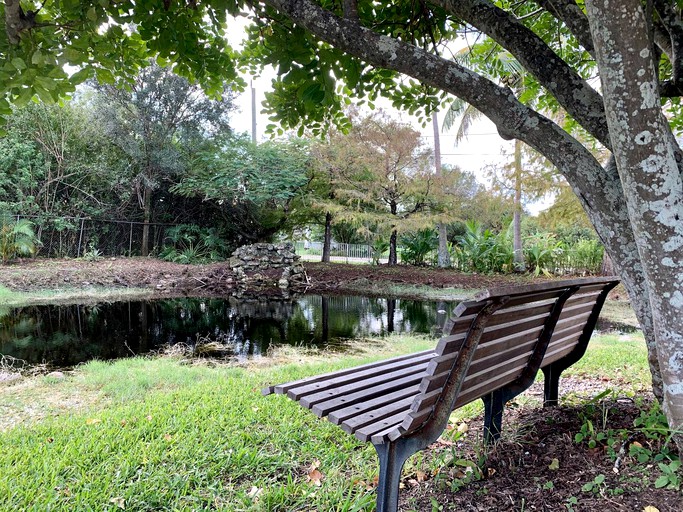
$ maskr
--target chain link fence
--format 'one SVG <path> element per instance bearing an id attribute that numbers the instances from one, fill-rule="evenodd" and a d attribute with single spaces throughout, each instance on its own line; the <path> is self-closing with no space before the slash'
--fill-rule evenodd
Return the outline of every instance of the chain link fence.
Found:
<path id="1" fill-rule="evenodd" d="M 96 254 L 102 256 L 133 256 L 143 254 L 142 246 L 144 223 L 118 220 L 111 220 L 70 217 L 64 217 L 48 219 L 18 216 L 17 219 L 26 218 L 34 223 L 34 230 L 40 242 L 39 256 L 51 258 L 68 257 L 82 257 L 88 254 Z M 173 228 L 176 224 L 149 223 L 148 254 L 158 254 L 167 240 L 166 233 L 168 229 Z"/>

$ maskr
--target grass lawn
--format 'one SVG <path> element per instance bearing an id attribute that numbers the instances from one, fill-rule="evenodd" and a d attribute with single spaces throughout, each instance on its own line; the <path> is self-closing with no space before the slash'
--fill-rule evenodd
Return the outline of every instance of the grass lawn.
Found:
<path id="1" fill-rule="evenodd" d="M 363 444 L 282 396 L 261 397 L 259 389 L 268 383 L 277 383 L 389 356 L 433 347 L 434 340 L 412 336 L 396 336 L 385 342 L 349 355 L 322 353 L 290 353 L 279 356 L 286 363 L 277 367 L 253 365 L 241 368 L 190 364 L 169 358 L 123 360 L 113 363 L 91 362 L 64 378 L 38 377 L 0 388 L 0 415 L 17 418 L 0 432 L 0 510 L 126 510 L 333 511 L 373 511 L 376 496 L 371 486 L 378 472 L 373 446 Z M 644 342 L 639 334 L 624 336 L 601 336 L 593 340 L 587 356 L 567 373 L 575 375 L 600 376 L 607 379 L 605 387 L 647 387 L 649 378 Z M 480 411 L 477 404 L 455 412 L 453 421 L 457 422 Z M 436 463 L 417 455 L 407 463 L 407 470 Z"/>

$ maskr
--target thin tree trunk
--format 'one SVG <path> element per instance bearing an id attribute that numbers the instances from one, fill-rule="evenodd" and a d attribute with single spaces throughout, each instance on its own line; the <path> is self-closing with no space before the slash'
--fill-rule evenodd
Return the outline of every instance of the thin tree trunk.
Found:
<path id="1" fill-rule="evenodd" d="M 521 154 L 522 144 L 520 140 L 515 140 L 514 159 L 514 177 L 515 187 L 514 202 L 513 225 L 513 262 L 514 270 L 518 272 L 525 272 L 525 267 L 521 230 L 522 206 L 521 200 L 522 188 L 522 159 Z"/>
<path id="2" fill-rule="evenodd" d="M 323 246 L 321 262 L 328 263 L 330 262 L 331 250 L 331 226 L 332 214 L 328 211 L 325 216 L 325 225 Z"/>
<path id="3" fill-rule="evenodd" d="M 389 242 L 389 252 L 388 265 L 391 266 L 397 265 L 397 231 L 394 227 L 392 229 Z"/>
<path id="4" fill-rule="evenodd" d="M 437 226 L 438 234 L 438 266 L 441 268 L 447 268 L 451 266 L 450 256 L 448 251 L 447 240 L 447 232 L 446 225 L 440 222 Z M 432 119 L 434 138 L 435 172 L 437 177 L 441 175 L 440 135 L 437 114 L 435 111 Z"/>
<path id="5" fill-rule="evenodd" d="M 149 252 L 149 232 L 151 216 L 151 198 L 152 192 L 151 187 L 145 185 L 144 192 L 144 208 L 143 212 L 144 218 L 141 249 L 141 256 L 148 256 Z"/>

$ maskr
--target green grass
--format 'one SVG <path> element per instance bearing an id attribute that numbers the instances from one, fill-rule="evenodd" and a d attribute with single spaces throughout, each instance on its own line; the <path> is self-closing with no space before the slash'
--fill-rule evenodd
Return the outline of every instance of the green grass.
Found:
<path id="1" fill-rule="evenodd" d="M 86 303 L 109 302 L 134 299 L 141 300 L 155 295 L 154 291 L 146 288 L 131 288 L 91 286 L 86 288 L 74 287 L 59 289 L 52 289 L 33 292 L 18 292 L 0 285 L 0 307 L 20 307 L 30 305 L 69 303 Z"/>
<path id="2" fill-rule="evenodd" d="M 369 511 L 374 509 L 375 494 L 367 489 L 378 471 L 373 446 L 361 443 L 326 421 L 321 421 L 294 402 L 282 396 L 261 397 L 259 389 L 265 385 L 358 364 L 389 355 L 421 350 L 434 344 L 433 339 L 397 335 L 386 344 L 350 356 L 325 353 L 285 354 L 298 361 L 277 367 L 249 366 L 242 368 L 184 364 L 174 359 L 130 359 L 112 363 L 92 362 L 65 379 L 37 378 L 0 392 L 0 407 L 54 407 L 54 400 L 91 397 L 82 409 L 54 409 L 58 415 L 0 432 L 0 510 L 157 510 L 302 511 L 306 510 Z M 629 376 L 647 381 L 647 367 L 640 347 L 642 341 L 601 337 L 592 341 L 590 351 L 573 372 L 577 375 Z M 324 476 L 320 487 L 306 477 L 314 466 Z M 408 461 L 408 472 L 423 465 L 422 454 Z M 479 407 L 472 405 L 464 415 L 475 415 Z"/>

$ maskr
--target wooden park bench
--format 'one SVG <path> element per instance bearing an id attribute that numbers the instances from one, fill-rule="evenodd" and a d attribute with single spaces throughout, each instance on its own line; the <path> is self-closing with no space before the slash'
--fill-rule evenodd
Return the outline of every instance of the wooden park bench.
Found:
<path id="1" fill-rule="evenodd" d="M 377 493 L 377 512 L 397 511 L 400 474 L 405 461 L 412 455 L 437 440 L 445 428 L 452 410 L 480 398 L 485 404 L 484 441 L 490 442 L 500 436 L 504 404 L 532 385 L 539 368 L 545 375 L 544 406 L 557 404 L 560 374 L 583 356 L 607 294 L 619 282 L 615 277 L 578 279 L 502 288 L 482 292 L 457 307 L 444 328 L 444 335 L 433 349 L 266 388 L 262 394 L 284 394 L 363 441 L 372 443 L 378 454 L 380 469 Z"/>

